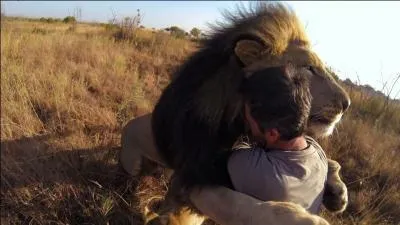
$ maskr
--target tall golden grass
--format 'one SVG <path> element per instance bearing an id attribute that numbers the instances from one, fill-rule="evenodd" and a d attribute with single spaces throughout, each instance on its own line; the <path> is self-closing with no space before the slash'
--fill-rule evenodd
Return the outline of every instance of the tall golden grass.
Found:
<path id="1" fill-rule="evenodd" d="M 108 30 L 98 25 L 79 24 L 75 30 L 71 30 L 69 24 L 57 23 L 51 24 L 32 21 L 3 20 L 1 30 L 1 224 L 136 224 L 140 220 L 137 210 L 138 201 L 132 191 L 136 181 L 122 176 L 118 171 L 117 162 L 118 158 L 120 130 L 128 120 L 152 110 L 153 105 L 175 70 L 196 47 L 194 42 L 174 38 L 165 33 L 148 31 L 143 29 L 137 30 L 133 41 L 115 41 Z M 322 141 L 327 153 L 342 164 L 344 179 L 350 190 L 350 206 L 343 215 L 337 216 L 324 212 L 324 216 L 335 224 L 398 224 L 400 220 L 400 199 L 398 178 L 400 174 L 400 106 L 395 104 L 383 105 L 384 101 L 375 97 L 366 98 L 359 90 L 348 89 L 352 99 L 351 111 L 345 116 L 332 138 Z"/>

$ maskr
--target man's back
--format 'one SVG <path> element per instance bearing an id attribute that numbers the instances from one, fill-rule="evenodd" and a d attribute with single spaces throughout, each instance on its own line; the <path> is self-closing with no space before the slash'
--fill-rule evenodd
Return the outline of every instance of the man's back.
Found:
<path id="1" fill-rule="evenodd" d="M 239 150 L 232 155 L 228 162 L 228 168 L 234 188 L 238 191 L 247 194 L 264 201 L 289 201 L 297 203 L 301 205 L 312 213 L 318 213 L 322 202 L 322 198 L 328 170 L 326 156 L 321 148 L 316 141 L 311 138 L 307 137 L 308 148 L 299 151 L 265 150 L 260 148 Z"/>

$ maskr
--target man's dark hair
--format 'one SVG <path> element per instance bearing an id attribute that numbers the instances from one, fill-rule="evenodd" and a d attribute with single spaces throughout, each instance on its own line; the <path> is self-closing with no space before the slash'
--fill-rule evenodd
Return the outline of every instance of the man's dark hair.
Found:
<path id="1" fill-rule="evenodd" d="M 311 105 L 311 95 L 309 89 L 309 85 L 307 77 L 306 69 L 302 68 L 296 68 L 290 65 L 276 67 L 271 67 L 264 70 L 253 73 L 243 84 L 242 89 L 244 95 L 245 101 L 249 104 L 251 116 L 254 118 L 262 132 L 268 129 L 276 128 L 279 132 L 282 140 L 290 140 L 303 134 L 306 126 L 310 111 Z"/>

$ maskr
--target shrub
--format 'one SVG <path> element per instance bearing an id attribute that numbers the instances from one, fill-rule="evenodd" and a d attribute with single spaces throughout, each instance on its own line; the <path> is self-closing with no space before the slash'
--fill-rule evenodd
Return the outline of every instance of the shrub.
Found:
<path id="1" fill-rule="evenodd" d="M 64 18 L 63 21 L 65 23 L 73 23 L 77 22 L 75 17 L 71 16 L 68 16 Z"/>
<path id="2" fill-rule="evenodd" d="M 118 27 L 118 29 L 113 35 L 114 39 L 120 41 L 122 40 L 133 41 L 135 37 L 136 30 L 140 27 L 140 22 L 141 24 L 142 17 L 140 13 L 140 12 L 139 8 L 137 11 L 137 15 L 133 17 L 125 17 L 125 18 L 118 22 L 115 18 L 109 22 L 109 24 L 108 28 L 114 29 L 114 27 Z"/>
<path id="3" fill-rule="evenodd" d="M 62 20 L 58 18 L 54 18 L 48 17 L 49 18 L 42 17 L 38 20 L 41 22 L 52 23 L 56 22 L 60 22 Z"/>
<path id="4" fill-rule="evenodd" d="M 190 33 L 193 37 L 198 38 L 199 37 L 201 33 L 200 29 L 199 29 L 195 27 L 190 31 Z"/>
<path id="5" fill-rule="evenodd" d="M 53 23 L 56 21 L 52 18 L 47 18 L 46 22 L 49 23 Z"/>
<path id="6" fill-rule="evenodd" d="M 186 32 L 182 29 L 176 26 L 173 26 L 169 28 L 169 31 L 172 33 L 170 34 L 177 38 L 184 38 L 186 36 Z"/>

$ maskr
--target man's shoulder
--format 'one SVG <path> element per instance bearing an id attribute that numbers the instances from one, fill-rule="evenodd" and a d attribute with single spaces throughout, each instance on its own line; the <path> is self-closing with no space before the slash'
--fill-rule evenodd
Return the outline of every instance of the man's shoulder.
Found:
<path id="1" fill-rule="evenodd" d="M 239 159 L 246 160 L 251 160 L 254 158 L 258 158 L 265 154 L 265 152 L 263 149 L 259 148 L 249 147 L 251 148 L 244 148 L 233 150 L 235 151 L 231 154 L 230 159 L 235 159 L 235 160 Z"/>
<path id="2" fill-rule="evenodd" d="M 319 149 L 323 149 L 322 148 L 316 140 L 310 136 L 306 135 L 307 136 L 304 136 L 306 140 L 306 142 Z"/>
<path id="3" fill-rule="evenodd" d="M 318 153 L 323 160 L 327 160 L 327 157 L 323 149 L 319 143 L 313 138 L 309 136 L 305 136 L 307 143 L 309 143 L 313 148 L 317 150 Z"/>
<path id="4" fill-rule="evenodd" d="M 256 148 L 252 148 L 235 150 L 231 155 L 229 159 L 228 160 L 228 167 L 232 168 L 236 167 L 242 169 L 259 168 L 260 166 L 265 167 L 269 160 L 265 150 L 261 148 Z"/>

